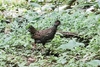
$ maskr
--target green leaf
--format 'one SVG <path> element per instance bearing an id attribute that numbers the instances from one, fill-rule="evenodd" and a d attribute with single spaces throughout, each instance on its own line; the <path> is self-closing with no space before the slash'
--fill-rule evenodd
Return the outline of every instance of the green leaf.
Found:
<path id="1" fill-rule="evenodd" d="M 31 3 L 32 6 L 36 7 L 40 7 L 42 6 L 37 3 Z"/>
<path id="2" fill-rule="evenodd" d="M 78 46 L 83 45 L 83 43 L 79 43 L 75 41 L 75 39 L 71 40 L 66 44 L 63 44 L 59 47 L 57 48 L 60 49 L 60 48 L 64 50 L 69 49 L 73 49 L 73 48 Z"/>
<path id="3" fill-rule="evenodd" d="M 91 61 L 86 64 L 89 64 L 93 66 L 96 67 L 99 65 L 100 65 L 100 60 L 91 60 Z"/>
<path id="4" fill-rule="evenodd" d="M 65 58 L 61 57 L 57 62 L 58 63 L 65 64 L 67 61 Z"/>

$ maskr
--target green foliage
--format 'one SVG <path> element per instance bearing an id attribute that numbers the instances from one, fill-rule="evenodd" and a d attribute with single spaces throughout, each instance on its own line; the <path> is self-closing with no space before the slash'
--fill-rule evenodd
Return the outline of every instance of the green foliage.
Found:
<path id="1" fill-rule="evenodd" d="M 100 59 L 99 61 L 100 55 L 100 32 L 100 16 L 98 13 L 97 15 L 93 12 L 91 13 L 89 13 L 85 12 L 82 8 L 81 10 L 75 7 L 75 8 L 59 11 L 60 12 L 54 11 L 50 11 L 50 12 L 46 10 L 45 11 L 43 10 L 41 12 L 42 5 L 43 7 L 43 4 L 41 5 L 37 3 L 36 4 L 36 0 L 32 0 L 32 2 L 30 3 L 26 3 L 26 1 L 22 0 L 18 3 L 12 1 L 11 3 L 6 0 L 4 0 L 4 2 L 5 3 L 1 3 L 3 1 L 0 1 L 1 4 L 0 11 L 1 11 L 0 20 L 0 66 L 3 67 L 15 67 L 13 66 L 22 67 L 28 67 L 24 65 L 27 63 L 27 57 L 33 56 L 36 60 L 28 66 L 31 67 L 72 67 L 98 67 L 96 66 L 100 65 Z M 88 46 L 86 47 L 83 46 L 86 44 L 77 41 L 77 39 L 73 38 L 60 38 L 60 36 L 56 34 L 54 39 L 51 42 L 47 43 L 46 44 L 44 50 L 42 50 L 42 46 L 43 47 L 41 44 L 37 44 L 37 50 L 32 51 L 32 43 L 34 42 L 33 38 L 32 40 L 30 34 L 28 31 L 28 27 L 29 25 L 33 25 L 37 30 L 45 29 L 52 26 L 53 25 L 55 20 L 57 20 L 58 18 L 61 22 L 61 24 L 58 28 L 59 31 L 74 32 L 78 34 L 78 35 L 82 35 L 84 38 L 88 37 L 92 37 Z M 2 20 L 8 20 L 5 12 L 4 15 L 2 11 L 7 11 L 14 10 L 17 14 L 18 16 L 16 17 L 10 16 L 11 20 L 12 19 L 10 24 L 5 23 L 7 22 L 2 22 Z M 5 32 L 5 28 L 9 28 L 11 30 L 10 32 L 6 34 Z M 79 4 L 79 5 L 85 3 L 87 2 L 83 0 L 80 1 L 78 0 Z M 40 13 L 38 13 L 38 10 L 41 11 Z M 6 3 L 7 7 L 3 6 L 5 5 Z M 22 12 L 21 11 L 19 8 L 21 8 L 22 9 Z M 48 53 L 46 54 L 41 54 L 43 53 Z M 92 2 L 94 2 L 93 0 Z M 24 8 L 23 10 L 22 8 Z M 35 10 L 36 8 L 37 10 Z M 17 9 L 17 13 L 16 11 Z M 11 14 L 13 14 L 12 12 Z M 10 4 L 12 5 L 9 5 Z"/>
<path id="2" fill-rule="evenodd" d="M 74 40 L 70 40 L 67 44 L 63 44 L 57 48 L 60 49 L 60 48 L 64 50 L 68 49 L 72 49 L 78 46 L 83 45 L 82 43 L 79 43 L 75 41 L 75 38 Z"/>
<path id="3" fill-rule="evenodd" d="M 93 60 L 89 62 L 86 64 L 92 65 L 90 66 L 97 67 L 99 64 L 100 66 L 100 60 Z"/>

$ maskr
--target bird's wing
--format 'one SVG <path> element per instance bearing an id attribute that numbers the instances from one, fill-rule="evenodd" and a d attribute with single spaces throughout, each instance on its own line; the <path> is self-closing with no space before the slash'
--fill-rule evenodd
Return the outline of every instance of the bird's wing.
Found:
<path id="1" fill-rule="evenodd" d="M 49 29 L 37 31 L 34 35 L 34 36 L 36 39 L 43 38 L 47 36 L 48 36 L 48 33 L 49 35 L 52 31 L 50 27 Z"/>

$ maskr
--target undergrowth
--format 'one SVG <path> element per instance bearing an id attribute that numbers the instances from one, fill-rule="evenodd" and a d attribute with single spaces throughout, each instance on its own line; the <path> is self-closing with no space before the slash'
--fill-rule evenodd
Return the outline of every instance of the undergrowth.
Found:
<path id="1" fill-rule="evenodd" d="M 22 13 L 18 12 L 20 16 L 14 17 L 11 16 L 12 21 L 8 25 L 6 22 L 2 22 L 2 20 L 6 19 L 7 17 L 1 14 L 0 19 L 1 20 L 0 25 L 0 66 L 5 67 L 28 67 L 24 65 L 27 63 L 27 58 L 31 56 L 31 57 L 35 58 L 35 61 L 28 66 L 30 67 L 69 67 L 98 67 L 96 66 L 100 65 L 100 33 L 100 17 L 99 13 L 97 16 L 95 13 L 88 13 L 82 10 L 76 9 L 78 8 L 68 9 L 67 11 L 63 11 L 57 12 L 58 11 L 53 11 L 49 13 L 41 15 L 35 12 L 31 9 L 26 9 L 29 7 L 33 7 L 29 5 L 29 6 L 26 7 L 24 4 L 23 7 L 25 10 L 24 9 Z M 76 34 L 81 35 L 84 37 L 92 37 L 90 40 L 89 45 L 86 47 L 83 46 L 86 44 L 77 41 L 75 38 L 60 38 L 60 36 L 56 34 L 54 38 L 51 42 L 47 43 L 46 42 L 45 48 L 40 44 L 38 44 L 36 45 L 38 49 L 38 50 L 33 51 L 32 48 L 32 44 L 34 41 L 31 37 L 30 32 L 29 34 L 28 27 L 29 25 L 33 25 L 37 30 L 42 30 L 48 28 L 52 26 L 55 20 L 57 20 L 58 18 L 61 22 L 61 24 L 58 28 L 58 31 L 73 32 L 78 33 Z M 5 28 L 10 30 L 11 31 L 7 34 L 5 34 Z M 9 8 L 10 10 L 9 9 L 8 11 L 17 9 L 15 5 L 14 8 Z M 42 52 L 42 47 L 44 48 L 44 52 Z M 6 7 L 4 11 L 5 11 L 8 9 Z M 71 13 L 68 12 L 70 11 Z"/>

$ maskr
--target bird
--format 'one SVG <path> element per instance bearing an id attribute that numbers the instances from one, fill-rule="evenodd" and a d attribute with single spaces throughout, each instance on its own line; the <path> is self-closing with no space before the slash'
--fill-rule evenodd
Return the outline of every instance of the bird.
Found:
<path id="1" fill-rule="evenodd" d="M 61 24 L 60 20 L 56 20 L 53 26 L 49 28 L 42 30 L 36 30 L 31 24 L 29 27 L 29 31 L 31 35 L 31 38 L 34 39 L 34 43 L 33 44 L 34 48 L 36 48 L 36 43 L 43 43 L 41 44 L 45 47 L 44 45 L 48 42 L 50 42 L 54 37 L 56 33 L 57 29 L 57 27 Z"/>

